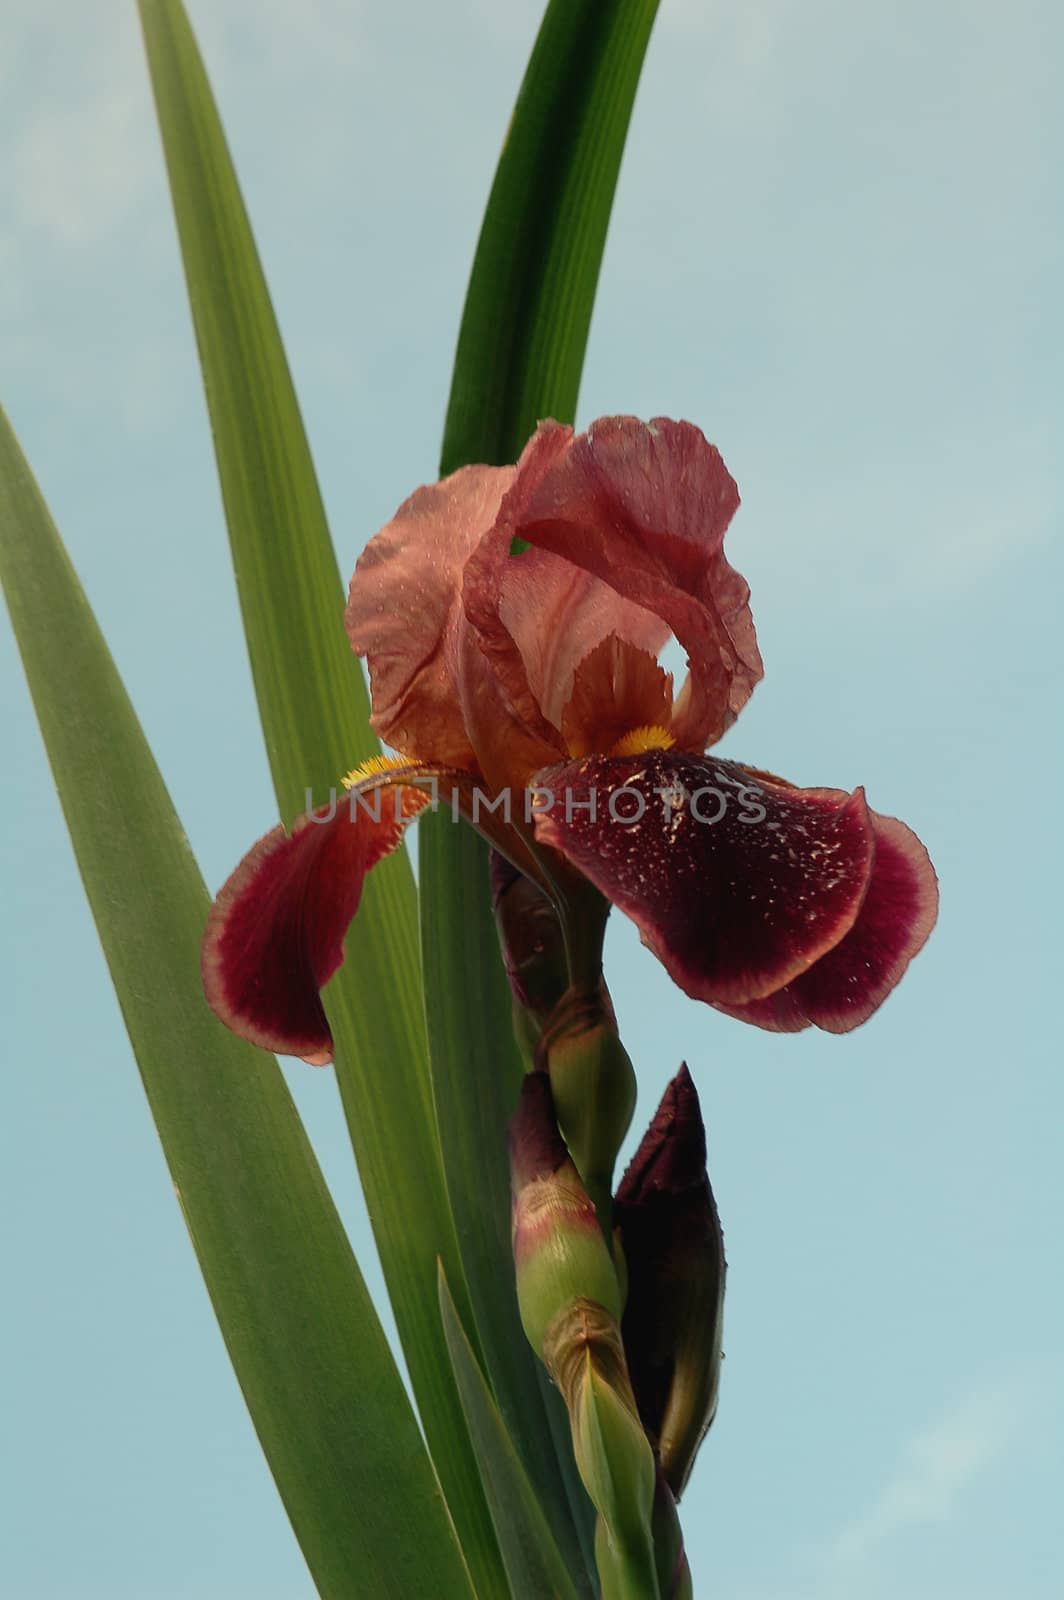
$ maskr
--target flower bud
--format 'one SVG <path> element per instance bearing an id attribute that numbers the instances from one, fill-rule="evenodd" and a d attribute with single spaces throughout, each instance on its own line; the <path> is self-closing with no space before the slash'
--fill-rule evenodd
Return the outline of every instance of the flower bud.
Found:
<path id="1" fill-rule="evenodd" d="M 513 1203 L 513 1246 L 519 1307 L 524 1330 L 534 1350 L 543 1360 L 547 1330 L 577 1299 L 597 1303 L 614 1319 L 620 1318 L 621 1298 L 616 1271 L 597 1215 L 558 1130 L 553 1108 L 550 1081 L 539 1072 L 525 1076 L 518 1107 L 510 1126 L 510 1156 Z"/>
<path id="2" fill-rule="evenodd" d="M 616 1156 L 631 1121 L 636 1099 L 636 1080 L 631 1060 L 619 1038 L 608 993 L 601 983 L 592 988 L 573 985 L 553 1012 L 543 1032 L 536 1061 L 549 1072 L 557 1118 L 581 1178 L 608 1222 L 608 1205 Z"/>
<path id="3" fill-rule="evenodd" d="M 623 1325 L 624 1344 L 640 1414 L 651 1438 L 657 1442 L 665 1480 L 678 1500 L 685 1486 L 698 1449 L 716 1411 L 720 1376 L 725 1257 L 720 1221 L 706 1171 L 705 1137 L 697 1094 L 685 1065 L 668 1086 L 659 1108 L 617 1191 L 614 1213 L 628 1272 L 628 1293 Z"/>
<path id="4" fill-rule="evenodd" d="M 617 1319 L 600 1304 L 581 1298 L 556 1317 L 547 1332 L 543 1357 L 565 1400 L 569 1412 L 575 1458 L 582 1481 L 599 1515 L 596 1537 L 596 1559 L 603 1585 L 603 1596 L 658 1595 L 657 1571 L 652 1532 L 656 1468 L 653 1452 L 641 1422 L 629 1378 Z"/>
<path id="5" fill-rule="evenodd" d="M 533 1053 L 545 1020 L 566 990 L 569 981 L 563 931 L 556 910 L 537 885 L 494 849 L 489 857 L 492 902 L 504 965 L 513 995 L 515 1035 L 528 1056 Z"/>
<path id="6" fill-rule="evenodd" d="M 605 1600 L 617 1600 L 636 1594 L 658 1597 L 651 1527 L 655 1484 L 655 1459 L 640 1418 L 627 1369 L 620 1327 L 621 1293 L 611 1253 L 595 1210 L 557 1128 L 549 1078 L 534 1072 L 524 1079 L 519 1105 L 510 1126 L 510 1156 L 513 1197 L 513 1238 L 519 1308 L 525 1333 L 563 1395 L 568 1411 L 574 1454 L 580 1477 L 599 1515 L 595 1544 Z"/>

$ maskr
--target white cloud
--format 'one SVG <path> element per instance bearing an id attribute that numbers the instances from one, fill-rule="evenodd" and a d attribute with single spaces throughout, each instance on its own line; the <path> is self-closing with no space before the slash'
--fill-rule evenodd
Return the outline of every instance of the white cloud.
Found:
<path id="1" fill-rule="evenodd" d="M 173 271 L 176 253 L 166 180 L 140 27 L 134 0 L 7 0 L 0 32 L 0 139 L 6 156 L 0 166 L 0 275 L 0 329 L 8 374 L 30 371 L 50 388 L 49 400 L 82 409 L 95 393 L 102 351 L 129 431 L 153 430 L 171 414 L 167 375 L 188 345 L 188 327 L 163 328 L 153 304 L 161 279 Z M 261 158 L 256 132 L 267 115 L 275 126 L 299 121 L 301 138 L 292 141 L 303 193 L 333 184 L 345 158 L 341 134 L 362 49 L 358 0 L 228 0 L 223 8 L 190 0 L 189 12 L 230 134 L 237 133 L 238 166 L 278 173 L 278 140 Z M 313 104 L 313 139 L 306 138 L 307 106 Z"/>
<path id="2" fill-rule="evenodd" d="M 918 1433 L 911 1441 L 899 1465 L 867 1507 L 836 1535 L 824 1551 L 825 1564 L 831 1572 L 863 1566 L 879 1555 L 884 1544 L 915 1525 L 946 1521 L 956 1513 L 966 1489 L 1007 1451 L 1018 1429 L 1030 1419 L 1035 1391 L 1033 1376 L 1025 1374 L 977 1389 L 939 1421 Z"/>
<path id="3" fill-rule="evenodd" d="M 137 208 L 149 185 L 157 185 L 161 170 L 147 70 L 135 5 L 116 0 L 87 7 L 64 0 L 46 0 L 35 7 L 18 0 L 5 9 L 0 83 L 4 92 L 0 129 L 6 154 L 0 174 L 0 194 L 9 236 L 26 241 L 18 253 L 25 259 L 35 235 L 53 248 L 79 250 L 108 243 Z M 344 0 L 230 0 L 222 9 L 190 5 L 193 23 L 215 88 L 234 78 L 261 108 L 283 92 L 288 112 L 295 117 L 313 89 L 316 125 L 327 111 L 332 125 L 350 93 L 353 70 L 365 55 L 356 6 Z"/>
<path id="4" fill-rule="evenodd" d="M 2 194 L 10 232 L 43 235 L 51 246 L 81 247 L 107 240 L 137 202 L 151 173 L 155 154 L 144 134 L 148 105 L 136 20 L 132 8 L 103 6 L 80 12 L 61 9 L 31 12 L 18 8 L 4 19 L 6 70 Z"/>

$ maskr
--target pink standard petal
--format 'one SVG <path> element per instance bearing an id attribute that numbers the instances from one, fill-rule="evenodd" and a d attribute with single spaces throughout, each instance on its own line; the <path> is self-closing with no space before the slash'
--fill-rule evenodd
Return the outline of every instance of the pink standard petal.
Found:
<path id="1" fill-rule="evenodd" d="M 290 835 L 279 825 L 255 844 L 222 888 L 210 912 L 202 946 L 202 971 L 205 993 L 211 1008 L 232 1030 L 257 1045 L 322 1065 L 332 1059 L 332 1039 L 318 992 L 343 962 L 343 937 L 358 908 L 367 871 L 400 843 L 404 822 L 425 804 L 428 796 L 407 788 L 365 795 L 361 806 L 343 795 L 329 820 L 326 808 L 297 820 Z"/>
<path id="2" fill-rule="evenodd" d="M 471 642 L 490 665 L 499 693 L 504 695 L 514 714 L 540 743 L 547 745 L 555 742 L 556 726 L 551 724 L 530 682 L 529 671 L 510 626 L 502 619 L 503 591 L 511 561 L 521 559 L 510 554 L 514 536 L 508 519 L 498 516 L 466 563 L 463 578 L 462 604 Z M 573 430 L 552 425 L 553 433 L 541 426 L 522 453 L 519 466 L 526 480 L 536 481 L 565 448 Z M 518 619 L 524 610 L 528 624 L 532 625 L 526 594 L 522 608 L 519 580 L 508 580 L 518 588 L 517 619 L 512 605 L 508 607 L 509 624 L 521 628 Z M 579 576 L 575 569 L 568 569 L 574 580 Z M 515 480 L 519 468 L 512 468 Z"/>
<path id="3" fill-rule="evenodd" d="M 773 1031 L 794 1032 L 812 1025 L 834 1033 L 848 1032 L 866 1020 L 883 1003 L 929 937 L 937 917 L 938 898 L 937 877 L 924 846 L 912 830 L 898 820 L 870 811 L 875 840 L 873 873 L 859 916 L 849 933 L 806 972 L 771 996 L 737 1007 L 721 1006 L 728 1014 Z"/>
<path id="4" fill-rule="evenodd" d="M 656 659 L 669 636 L 668 626 L 651 613 L 623 598 L 601 579 L 573 565 L 571 561 L 544 550 L 531 549 L 509 558 L 501 574 L 499 617 L 517 645 L 532 694 L 545 718 L 556 728 L 561 728 L 563 712 L 571 697 L 577 667 L 609 636 Z"/>
<path id="5" fill-rule="evenodd" d="M 676 751 L 655 750 L 634 757 L 591 757 L 537 773 L 535 782 L 554 793 L 535 820 L 537 837 L 561 853 L 639 927 L 644 941 L 688 995 L 710 1002 L 736 1007 L 778 991 L 840 942 L 856 923 L 870 879 L 874 854 L 872 826 L 862 792 L 792 789 L 766 785 L 735 763 Z"/>
<path id="6" fill-rule="evenodd" d="M 373 707 L 372 724 L 379 735 L 398 750 L 421 758 L 474 771 L 477 764 L 460 709 L 457 627 L 461 612 L 462 573 L 467 558 L 494 524 L 503 495 L 514 479 L 514 467 L 468 466 L 433 485 L 418 489 L 369 543 L 356 565 L 350 588 L 345 621 L 354 650 L 368 660 Z"/>
<path id="7" fill-rule="evenodd" d="M 533 710 L 531 715 L 515 706 L 509 695 L 507 683 L 484 654 L 478 636 L 464 616 L 459 621 L 457 635 L 458 682 L 461 717 L 475 755 L 476 765 L 493 793 L 509 788 L 520 792 L 530 774 L 539 767 L 561 759 L 566 754 L 560 735 Z"/>
<path id="8" fill-rule="evenodd" d="M 519 460 L 515 481 L 503 502 L 491 542 L 500 545 L 516 537 L 557 555 L 597 577 L 624 598 L 661 620 L 687 649 L 691 676 L 679 699 L 673 731 L 679 745 L 700 749 L 715 740 L 734 720 L 763 672 L 748 604 L 749 587 L 723 556 L 724 535 L 740 497 L 719 453 L 693 424 L 658 418 L 647 424 L 630 417 L 601 418 L 579 437 L 554 422 L 543 423 Z"/>
<path id="9" fill-rule="evenodd" d="M 545 423 L 526 446 L 516 470 L 521 485 L 516 503 L 504 500 L 496 526 L 474 553 L 465 569 L 464 609 L 480 646 L 517 713 L 543 739 L 559 728 L 578 664 L 611 634 L 656 657 L 669 635 L 669 627 L 659 617 L 620 595 L 617 587 L 565 557 L 540 548 L 510 554 L 519 507 L 535 485 L 565 453 L 572 438 L 572 428 Z"/>

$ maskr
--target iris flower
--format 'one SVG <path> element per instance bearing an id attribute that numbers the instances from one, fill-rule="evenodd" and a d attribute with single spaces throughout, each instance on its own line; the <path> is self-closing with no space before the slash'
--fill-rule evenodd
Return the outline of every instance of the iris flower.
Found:
<path id="1" fill-rule="evenodd" d="M 343 961 L 343 940 L 370 868 L 398 845 L 405 826 L 433 797 L 475 825 L 553 899 L 570 934 L 608 901 L 626 913 L 682 991 L 736 1018 L 776 1031 L 853 1029 L 882 1004 L 930 933 L 937 911 L 936 878 L 925 849 L 907 825 L 870 809 L 862 789 L 799 788 L 759 768 L 707 753 L 735 720 L 762 674 L 746 583 L 723 554 L 724 536 L 740 498 L 719 453 L 690 422 L 609 417 L 580 433 L 551 421 L 541 424 L 515 466 L 470 465 L 414 493 L 366 547 L 353 576 L 345 619 L 354 650 L 368 662 L 374 730 L 395 752 L 348 774 L 345 799 L 271 831 L 252 848 L 218 895 L 204 938 L 203 969 L 208 1002 L 230 1027 L 260 1045 L 323 1063 L 333 1047 L 318 991 Z M 673 637 L 686 650 L 688 674 L 677 694 L 657 655 Z"/>

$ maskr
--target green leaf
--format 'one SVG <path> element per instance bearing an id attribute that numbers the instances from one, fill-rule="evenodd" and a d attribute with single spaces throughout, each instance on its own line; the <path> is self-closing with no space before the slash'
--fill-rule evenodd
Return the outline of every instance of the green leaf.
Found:
<path id="1" fill-rule="evenodd" d="M 297 402 L 262 269 L 203 65 L 180 0 L 140 0 L 140 10 L 209 407 L 222 490 L 255 685 L 281 814 L 286 823 L 305 808 L 308 787 L 323 801 L 342 773 L 380 748 L 368 729 L 368 702 L 363 679 L 343 628 L 343 598 L 336 561 Z M 461 1306 L 467 1304 L 465 1281 L 444 1180 L 431 1090 L 418 959 L 416 899 L 404 851 L 373 871 L 347 942 L 347 961 L 325 996 L 336 1045 L 338 1081 L 396 1320 L 428 1441 L 479 1590 L 483 1595 L 502 1593 L 502 1573 L 435 1308 L 435 1261 L 442 1256 Z"/>
<path id="2" fill-rule="evenodd" d="M 551 0 L 532 55 L 496 174 L 475 258 L 459 339 L 441 459 L 443 474 L 469 461 L 503 463 L 515 460 L 540 417 L 572 422 L 611 204 L 638 79 L 658 0 Z M 575 1559 L 572 1521 L 561 1492 L 560 1465 L 584 1549 L 591 1561 L 591 1510 L 572 1466 L 567 1420 L 553 1393 L 542 1404 L 529 1381 L 516 1311 L 507 1237 L 500 1223 L 507 1193 L 503 1135 L 521 1071 L 512 1037 L 509 992 L 499 961 L 487 890 L 486 850 L 477 839 L 438 816 L 421 823 L 422 942 L 434 1085 L 448 1186 L 461 1242 L 484 1360 L 498 1403 L 571 1564 Z"/>
<path id="3" fill-rule="evenodd" d="M 440 1311 L 458 1385 L 487 1492 L 514 1600 L 576 1600 L 578 1595 L 528 1477 L 513 1446 L 456 1311 L 441 1266 L 439 1284 Z"/>
<path id="4" fill-rule="evenodd" d="M 176 814 L 84 595 L 6 419 L 0 411 L 0 573 L 76 855 L 173 1180 L 232 1361 L 268 1460 L 320 1594 L 342 1600 L 359 1593 L 405 1600 L 413 1593 L 471 1595 L 469 1580 L 413 1412 L 343 1230 L 276 1061 L 227 1033 L 203 1005 L 198 953 L 208 897 Z"/>
<path id="5" fill-rule="evenodd" d="M 572 1466 L 568 1416 L 527 1343 L 519 1318 L 510 1241 L 510 1194 L 506 1125 L 516 1105 L 523 1069 L 512 1034 L 510 988 L 501 970 L 494 919 L 480 892 L 487 879 L 486 855 L 473 831 L 441 816 L 427 816 L 418 824 L 424 964 L 427 993 L 436 997 L 432 1054 L 438 1115 L 451 1203 L 456 1217 L 480 1342 L 499 1404 L 573 1573 L 581 1573 L 583 1592 L 591 1593 L 593 1513 Z"/>
<path id="6" fill-rule="evenodd" d="M 513 461 L 542 417 L 574 421 L 587 338 L 613 197 L 640 72 L 659 0 L 551 0 L 525 75 L 495 177 L 476 252 L 460 331 L 442 451 L 441 473 L 473 460 L 500 464 Z"/>

